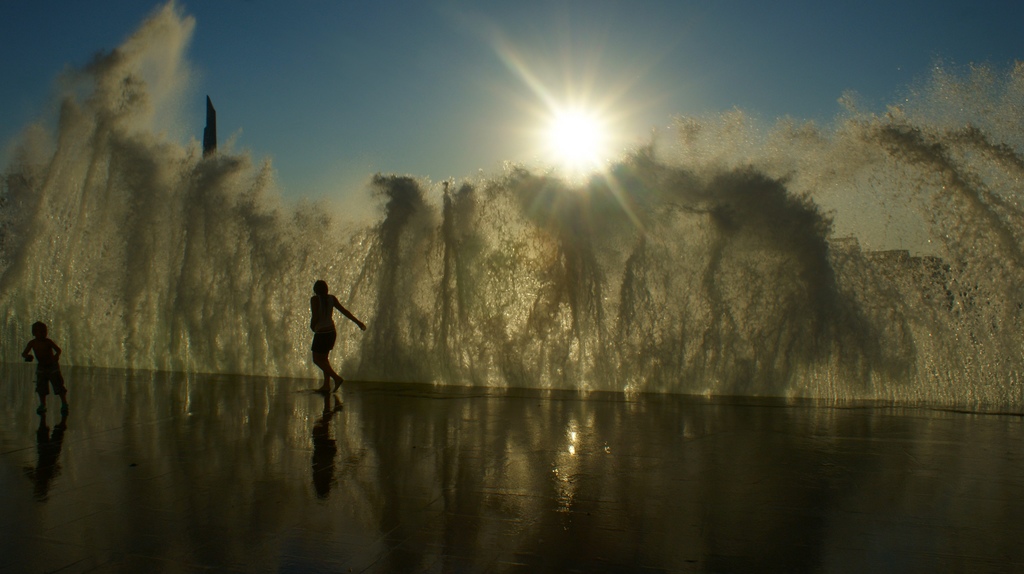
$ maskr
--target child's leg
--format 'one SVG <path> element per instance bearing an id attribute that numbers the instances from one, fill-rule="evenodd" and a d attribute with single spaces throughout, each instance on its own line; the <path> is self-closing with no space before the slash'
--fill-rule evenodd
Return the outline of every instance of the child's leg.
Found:
<path id="1" fill-rule="evenodd" d="M 39 400 L 40 405 L 36 412 L 40 413 L 45 412 L 46 406 L 46 397 L 49 393 L 49 377 L 43 372 L 37 370 L 36 377 L 36 390 Z"/>
<path id="2" fill-rule="evenodd" d="M 61 374 L 56 375 L 56 380 L 58 384 L 55 389 L 55 393 L 61 398 L 62 404 L 67 405 L 67 389 L 63 378 Z"/>
<path id="3" fill-rule="evenodd" d="M 333 368 L 330 363 L 329 356 L 325 356 L 324 362 L 328 368 L 325 372 L 325 386 L 329 385 L 330 379 L 334 379 L 334 390 L 337 391 L 340 387 L 343 379 Z"/>
<path id="4" fill-rule="evenodd" d="M 67 400 L 67 389 L 62 375 L 59 371 L 51 374 L 51 382 L 54 393 L 60 397 L 63 407 L 66 409 L 68 405 Z"/>
<path id="5" fill-rule="evenodd" d="M 327 353 L 312 353 L 313 363 L 322 370 L 324 378 L 321 390 L 326 391 L 330 391 L 330 383 L 332 376 L 337 376 L 330 364 Z"/>

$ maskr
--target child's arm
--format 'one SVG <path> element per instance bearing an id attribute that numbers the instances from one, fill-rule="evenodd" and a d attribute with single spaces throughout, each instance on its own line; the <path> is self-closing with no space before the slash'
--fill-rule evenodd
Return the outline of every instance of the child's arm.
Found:
<path id="1" fill-rule="evenodd" d="M 362 330 L 366 331 L 366 326 L 349 311 L 341 305 L 337 298 L 334 298 L 334 304 L 339 310 L 342 314 L 352 321 Z"/>
<path id="2" fill-rule="evenodd" d="M 31 351 L 33 348 L 33 341 L 30 341 L 27 345 L 25 349 L 22 354 L 22 357 L 27 361 L 32 361 L 32 356 Z"/>
<path id="3" fill-rule="evenodd" d="M 54 351 L 54 360 L 59 361 L 60 356 L 62 352 L 61 348 L 57 344 L 51 340 L 48 340 Z"/>

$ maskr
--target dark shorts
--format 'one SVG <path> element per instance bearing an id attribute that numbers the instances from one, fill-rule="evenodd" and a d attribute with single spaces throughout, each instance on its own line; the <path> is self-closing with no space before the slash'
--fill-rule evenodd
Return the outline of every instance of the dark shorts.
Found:
<path id="1" fill-rule="evenodd" d="M 337 335 L 335 331 L 329 332 L 315 333 L 313 339 L 311 349 L 312 353 L 325 354 L 330 352 L 334 347 Z"/>
<path id="2" fill-rule="evenodd" d="M 37 370 L 36 375 L 36 393 L 43 396 L 49 395 L 49 387 L 52 386 L 54 393 L 58 395 L 66 393 L 65 383 L 59 368 L 51 370 Z"/>

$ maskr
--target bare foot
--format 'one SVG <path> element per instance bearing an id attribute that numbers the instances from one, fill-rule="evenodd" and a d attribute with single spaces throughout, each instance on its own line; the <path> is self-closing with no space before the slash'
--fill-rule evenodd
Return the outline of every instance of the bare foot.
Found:
<path id="1" fill-rule="evenodd" d="M 334 391 L 335 391 L 339 390 L 343 381 L 343 378 L 339 376 L 339 377 L 335 378 L 334 381 Z"/>

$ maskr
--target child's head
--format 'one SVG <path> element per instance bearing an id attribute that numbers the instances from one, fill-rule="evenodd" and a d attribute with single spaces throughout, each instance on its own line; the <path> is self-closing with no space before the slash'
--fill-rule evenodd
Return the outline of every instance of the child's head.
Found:
<path id="1" fill-rule="evenodd" d="M 324 295 L 328 294 L 328 287 L 327 283 L 323 280 L 317 280 L 313 286 L 313 290 L 315 294 L 320 295 Z"/>
<path id="2" fill-rule="evenodd" d="M 36 321 L 32 326 L 32 334 L 37 338 L 44 338 L 48 335 L 48 330 L 46 324 L 42 322 Z"/>

